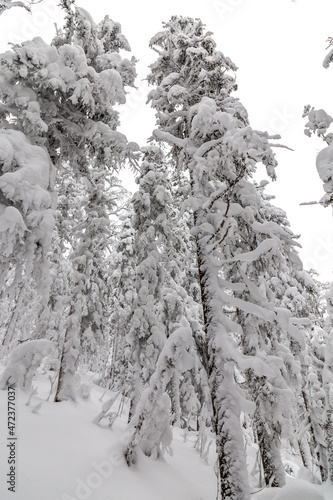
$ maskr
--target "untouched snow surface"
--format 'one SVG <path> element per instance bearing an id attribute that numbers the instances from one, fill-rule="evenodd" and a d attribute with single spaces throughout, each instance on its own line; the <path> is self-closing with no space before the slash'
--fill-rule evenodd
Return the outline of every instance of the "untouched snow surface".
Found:
<path id="1" fill-rule="evenodd" d="M 16 388 L 16 457 L 17 461 L 15 493 L 7 490 L 6 475 L 9 469 L 7 439 L 7 390 L 0 391 L 0 500 L 130 500 L 216 500 L 216 478 L 214 472 L 215 455 L 212 449 L 207 462 L 202 459 L 194 448 L 196 433 L 189 433 L 185 443 L 183 429 L 174 429 L 173 456 L 167 455 L 162 459 L 155 461 L 142 455 L 135 466 L 128 468 L 123 459 L 127 411 L 115 421 L 111 430 L 107 427 L 100 427 L 92 422 L 103 408 L 100 398 L 104 390 L 93 383 L 89 400 L 80 399 L 76 405 L 70 402 L 54 403 L 46 400 L 50 391 L 49 372 L 44 374 L 40 369 L 32 384 L 39 392 L 33 395 L 26 406 L 30 394 Z M 290 479 L 284 489 L 267 488 L 250 496 L 257 500 L 333 500 L 333 486 L 316 486 L 305 481 Z M 81 375 L 82 382 L 87 383 L 88 375 Z M 112 395 L 109 391 L 103 398 L 103 403 Z M 119 404 L 117 400 L 112 408 L 117 412 Z M 254 459 L 249 453 L 249 462 Z"/>

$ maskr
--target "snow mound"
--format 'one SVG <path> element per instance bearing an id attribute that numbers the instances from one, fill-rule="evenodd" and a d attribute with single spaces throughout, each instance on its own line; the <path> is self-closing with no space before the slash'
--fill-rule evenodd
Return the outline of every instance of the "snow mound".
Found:
<path id="1" fill-rule="evenodd" d="M 55 344 L 49 340 L 43 339 L 39 339 L 35 340 L 27 341 L 17 346 L 11 354 L 8 360 L 7 366 L 0 378 L 0 389 L 4 390 L 9 386 L 17 386 L 25 391 L 30 388 L 34 376 L 44 357 L 56 354 L 55 353 Z"/>
<path id="2" fill-rule="evenodd" d="M 323 493 L 321 493 L 317 486 L 310 483 L 304 480 L 299 479 L 288 484 L 284 487 L 279 490 L 272 500 L 325 500 L 325 497 Z"/>

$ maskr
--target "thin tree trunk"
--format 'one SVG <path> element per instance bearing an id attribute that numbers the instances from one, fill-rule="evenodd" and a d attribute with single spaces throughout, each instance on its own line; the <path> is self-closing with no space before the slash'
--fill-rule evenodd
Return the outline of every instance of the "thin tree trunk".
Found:
<path id="1" fill-rule="evenodd" d="M 273 487 L 281 487 L 286 484 L 285 477 L 285 473 L 282 461 L 280 448 L 281 448 L 279 435 L 273 430 L 269 433 L 266 428 L 264 420 L 260 412 L 256 412 L 255 421 L 259 447 L 264 474 L 264 478 L 266 485 L 270 485 Z"/>
<path id="2" fill-rule="evenodd" d="M 54 401 L 59 402 L 67 400 L 75 400 L 74 375 L 75 375 L 78 363 L 79 351 L 79 338 L 80 318 L 80 314 L 75 314 L 73 304 L 70 310 L 70 314 L 68 320 L 68 326 L 66 330 L 60 364 L 59 375 L 56 393 Z"/>
<path id="3" fill-rule="evenodd" d="M 313 420 L 311 419 L 310 410 L 310 406 L 308 397 L 305 391 L 302 389 L 302 397 L 304 402 L 304 406 L 308 416 L 308 420 L 310 436 L 311 437 L 309 445 L 313 456 L 317 458 L 317 461 L 320 472 L 322 482 L 326 482 L 328 473 L 327 470 L 327 462 L 326 449 L 319 443 L 317 439 Z"/>
<path id="4" fill-rule="evenodd" d="M 332 414 L 333 412 L 331 407 L 329 407 L 326 411 L 325 431 L 327 451 L 328 471 L 328 478 L 327 478 L 333 485 L 333 421 Z"/>
<path id="5" fill-rule="evenodd" d="M 217 281 L 218 269 L 213 269 L 211 264 L 199 237 L 196 238 L 198 267 L 203 309 L 204 325 L 206 336 L 205 356 L 208 361 L 208 374 L 210 382 L 214 424 L 216 435 L 216 444 L 219 476 L 220 496 L 221 500 L 250 500 L 250 490 L 247 471 L 245 450 L 242 430 L 240 422 L 240 411 L 233 375 L 233 365 L 226 360 L 223 349 L 215 346 L 216 337 L 224 336 L 227 342 L 228 333 L 217 317 L 221 311 L 223 304 L 214 295 L 214 291 L 218 285 Z M 198 213 L 195 213 L 195 227 L 200 225 Z"/>
<path id="6" fill-rule="evenodd" d="M 19 314 L 23 311 L 22 310 L 21 308 L 24 296 L 23 292 L 25 288 L 26 282 L 27 281 L 24 281 L 21 286 L 17 299 L 15 306 L 10 317 L 5 335 L 2 341 L 2 345 L 5 346 L 5 345 L 9 345 L 12 340 L 13 335 Z"/>

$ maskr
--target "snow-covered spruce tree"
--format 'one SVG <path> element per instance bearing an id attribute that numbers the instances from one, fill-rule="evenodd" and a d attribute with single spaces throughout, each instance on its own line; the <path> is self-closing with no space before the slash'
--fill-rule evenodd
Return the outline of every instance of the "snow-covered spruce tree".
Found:
<path id="1" fill-rule="evenodd" d="M 204 403 L 209 406 L 207 399 L 207 377 L 197 351 L 197 344 L 203 341 L 200 320 L 200 308 L 183 286 L 188 284 L 186 267 L 191 263 L 191 257 L 185 262 L 190 250 L 186 245 L 186 232 L 181 232 L 185 225 L 179 225 L 181 217 L 172 196 L 172 188 L 168 174 L 167 163 L 160 149 L 154 146 L 144 149 L 144 159 L 138 181 L 140 188 L 133 198 L 135 214 L 134 227 L 137 232 L 137 241 L 140 257 L 138 261 L 138 299 L 142 288 L 142 284 L 150 285 L 154 294 L 151 303 L 154 307 L 154 315 L 150 312 L 150 318 L 157 318 L 163 326 L 165 335 L 162 346 L 155 349 L 156 355 L 155 359 L 150 360 L 151 372 L 145 379 L 141 376 L 142 387 L 134 415 L 130 415 L 129 428 L 131 435 L 125 454 L 128 465 L 136 461 L 137 447 L 142 449 L 146 454 L 155 456 L 161 452 L 159 443 L 163 443 L 162 435 L 157 435 L 156 439 L 147 447 L 147 433 L 155 424 L 155 416 L 162 394 L 167 393 L 172 408 L 164 407 L 166 413 L 163 421 L 178 424 L 188 425 L 190 417 L 197 418 Z M 143 344 L 140 332 L 131 328 L 127 340 L 131 346 L 136 343 L 136 349 L 140 347 L 140 355 L 135 354 L 136 359 L 144 359 L 145 352 L 155 338 L 155 332 L 146 328 L 145 333 L 149 335 Z M 147 319 L 146 307 L 141 315 L 142 305 L 139 300 L 140 309 L 136 307 L 132 320 L 136 325 L 139 315 L 143 321 Z M 137 379 L 136 368 L 134 364 L 133 377 Z M 152 323 L 151 319 L 145 322 L 148 326 Z M 147 248 L 141 256 L 143 246 Z M 141 275 L 142 267 L 146 272 Z M 175 359 L 171 359 L 174 352 Z"/>
<path id="2" fill-rule="evenodd" d="M 309 105 L 304 108 L 303 117 L 307 117 L 308 121 L 305 126 L 305 134 L 309 136 L 315 134 L 323 139 L 327 146 L 318 153 L 316 161 L 316 166 L 319 176 L 323 182 L 323 186 L 325 194 L 319 202 L 326 207 L 333 205 L 333 133 L 329 131 L 333 118 L 322 109 L 315 109 Z M 332 366 L 333 338 L 332 324 L 333 312 L 332 306 L 333 302 L 333 288 L 331 287 L 326 296 L 328 317 L 326 323 L 325 355 L 323 375 L 323 384 L 326 395 L 325 425 L 324 423 L 326 443 L 328 472 L 327 476 L 329 481 L 333 482 L 333 442 L 332 433 L 333 411 L 332 392 L 333 388 L 332 377 L 333 370 Z M 324 59 L 323 64 L 324 68 L 329 68 L 333 59 L 333 50 L 332 45 L 330 42 L 329 51 Z"/>
<path id="3" fill-rule="evenodd" d="M 82 349 L 91 366 L 93 358 L 98 359 L 97 351 L 106 353 L 106 341 L 109 331 L 110 299 L 108 289 L 109 274 L 106 268 L 106 254 L 109 250 L 110 226 L 110 216 L 118 202 L 111 196 L 115 194 L 115 179 L 112 173 L 125 160 L 127 144 L 115 141 L 114 144 L 100 144 L 100 149 L 91 160 L 91 165 L 87 166 L 84 172 L 79 173 L 87 186 L 83 221 L 75 228 L 76 238 L 72 254 L 74 285 L 71 313 L 68 320 L 70 324 L 79 335 Z M 117 102 L 124 102 L 123 84 L 132 85 L 135 74 L 133 62 L 122 60 L 118 53 L 120 48 L 129 49 L 128 43 L 120 32 L 120 26 L 106 18 L 97 27 L 85 11 L 77 9 L 74 18 L 69 10 L 67 28 L 64 33 L 58 33 L 55 43 L 59 46 L 66 40 L 82 47 L 91 66 L 102 72 L 112 68 L 112 74 L 105 75 L 105 81 L 110 87 L 102 89 L 105 101 L 105 110 L 99 109 L 99 118 L 114 128 L 117 124 L 117 114 L 111 106 Z M 56 400 L 61 400 L 61 376 L 59 380 Z M 111 86 L 113 74 L 118 75 Z M 120 202 L 120 191 L 116 197 Z M 109 160 L 105 163 L 105 154 Z M 71 378 L 73 369 L 69 369 Z M 123 97 L 118 99 L 122 91 Z M 74 322 L 70 319 L 74 314 Z"/>
<path id="4" fill-rule="evenodd" d="M 22 129 L 34 146 L 45 147 L 59 172 L 64 163 L 69 164 L 77 178 L 90 177 L 89 168 L 99 170 L 103 167 L 105 172 L 116 169 L 128 157 L 132 157 L 133 145 L 128 145 L 126 138 L 115 130 L 118 124 L 118 115 L 114 108 L 114 104 L 126 102 L 124 85 L 132 85 L 135 75 L 134 62 L 120 57 L 119 50 L 129 48 L 126 40 L 121 33 L 120 25 L 106 18 L 98 26 L 83 9 L 72 10 L 72 3 L 62 2 L 67 11 L 67 25 L 63 32 L 58 32 L 53 44 L 49 46 L 39 38 L 15 46 L 0 57 L 1 95 L 1 125 L 5 128 L 14 129 L 13 134 Z M 79 339 L 75 336 L 81 331 L 82 305 L 78 306 L 77 300 L 73 296 L 69 325 L 66 331 L 65 348 L 61 370 L 60 385 L 65 368 L 65 358 L 71 367 L 68 373 L 73 372 L 77 360 L 73 359 L 78 353 Z M 74 291 L 81 292 L 82 280 L 74 280 Z M 85 246 L 77 242 L 82 250 Z M 56 399 L 60 399 L 58 390 Z"/>
<path id="5" fill-rule="evenodd" d="M 231 94 L 236 82 L 227 72 L 236 69 L 232 62 L 215 49 L 215 43 L 200 21 L 174 16 L 150 42 L 159 55 L 147 79 L 157 88 L 149 93 L 149 101 L 157 111 L 157 128 L 154 132 L 154 137 L 171 145 L 175 168 L 188 168 L 191 186 L 190 205 L 194 213 L 193 222 L 200 282 L 206 340 L 206 351 L 214 415 L 220 478 L 220 494 L 223 499 L 242 500 L 250 498 L 243 439 L 240 423 L 240 411 L 253 411 L 253 405 L 246 401 L 235 381 L 235 367 L 242 370 L 255 369 L 257 376 L 274 377 L 268 365 L 242 353 L 239 347 L 239 339 L 242 335 L 242 326 L 231 319 L 225 308 L 237 308 L 248 314 L 262 319 L 268 326 L 276 322 L 293 331 L 293 325 L 289 316 L 281 315 L 269 304 L 256 304 L 252 296 L 258 293 L 258 286 L 245 276 L 240 283 L 223 279 L 224 267 L 236 263 L 245 269 L 263 256 L 278 256 L 281 246 L 279 233 L 263 231 L 252 218 L 251 202 L 255 203 L 251 176 L 258 162 L 264 163 L 269 176 L 274 179 L 276 162 L 268 141 L 267 134 L 253 131 L 248 124 L 246 109 Z M 255 248 L 238 244 L 246 237 L 242 233 L 244 221 L 254 233 L 263 234 Z M 235 292 L 248 289 L 251 302 L 238 297 Z"/>
<path id="6" fill-rule="evenodd" d="M 8 300 L 14 315 L 2 343 L 8 346 L 13 339 L 13 333 L 17 316 L 15 312 L 24 312 L 20 305 L 27 300 L 26 293 L 34 286 L 39 286 L 39 300 L 46 304 L 50 286 L 48 256 L 55 220 L 54 220 L 56 201 L 54 178 L 55 174 L 54 167 L 47 152 L 44 148 L 31 143 L 28 137 L 19 131 L 4 127 L 0 132 L 0 229 L 1 237 L 0 296 L 1 300 Z"/>
<path id="7" fill-rule="evenodd" d="M 164 271 L 161 263 L 159 246 L 159 236 L 163 230 L 163 225 L 165 221 L 165 191 L 163 185 L 166 176 L 162 164 L 163 160 L 161 151 L 156 147 L 150 147 L 145 150 L 140 175 L 137 180 L 140 189 L 133 195 L 132 203 L 134 212 L 133 225 L 135 232 L 135 245 L 137 249 L 137 266 L 135 275 L 136 297 L 134 304 L 129 331 L 126 337 L 128 363 L 132 370 L 131 405 L 129 420 L 132 418 L 143 389 L 147 384 L 151 376 L 154 372 L 158 356 L 164 344 L 166 336 L 165 328 L 158 316 L 157 306 L 159 299 L 164 278 Z"/>
<path id="8" fill-rule="evenodd" d="M 304 466 L 308 468 L 311 473 L 315 474 L 319 473 L 323 483 L 327 478 L 327 459 L 324 428 L 325 393 L 323 389 L 322 376 L 323 364 L 324 359 L 321 350 L 317 349 L 318 339 L 323 331 L 323 313 L 318 306 L 320 300 L 316 284 L 308 273 L 300 268 L 295 262 L 289 262 L 288 267 L 275 278 L 271 279 L 272 287 L 281 305 L 287 309 L 294 318 L 302 336 L 300 343 L 295 337 L 287 338 L 289 351 L 281 349 L 281 356 L 284 361 L 286 376 L 294 387 L 297 400 L 297 420 L 294 426 L 299 448 Z M 295 365 L 295 360 L 299 367 Z"/>
<path id="9" fill-rule="evenodd" d="M 322 380 L 323 358 L 321 346 L 317 347 L 319 338 L 324 327 L 324 309 L 321 302 L 320 284 L 304 269 L 297 255 L 289 252 L 290 257 L 285 262 L 283 267 L 270 280 L 270 286 L 275 296 L 276 303 L 287 310 L 294 318 L 295 323 L 301 332 L 301 339 L 291 335 L 287 335 L 288 346 L 287 357 L 281 350 L 281 356 L 286 367 L 286 375 L 294 387 L 298 403 L 298 415 L 295 430 L 304 466 L 314 473 L 319 470 L 322 481 L 326 481 L 327 473 L 327 464 L 325 440 L 323 429 L 323 411 L 325 404 L 325 399 L 321 381 Z M 271 210 L 271 216 L 283 229 L 288 229 L 289 223 L 284 213 L 280 209 Z M 311 451 L 308 457 L 306 449 Z M 301 369 L 298 373 L 297 363 Z"/>
<path id="10" fill-rule="evenodd" d="M 143 390 L 135 412 L 129 424 L 130 438 L 125 451 L 125 458 L 128 465 L 136 464 L 138 447 L 147 455 L 157 459 L 163 452 L 163 448 L 168 448 L 172 441 L 172 432 L 170 426 L 171 403 L 169 393 L 174 397 L 173 388 L 168 387 L 175 377 L 179 378 L 182 373 L 186 373 L 193 368 L 196 356 L 191 327 L 187 320 L 183 317 L 179 325 L 166 340 L 158 358 L 154 372 L 149 381 L 149 385 Z M 160 401 L 166 402 L 161 408 Z"/>
<path id="11" fill-rule="evenodd" d="M 113 390 L 122 390 L 127 394 L 127 381 L 130 377 L 130 369 L 125 353 L 126 337 L 129 332 L 136 296 L 135 280 L 136 258 L 135 231 L 132 225 L 132 213 L 129 209 L 127 214 L 122 217 L 121 223 L 115 249 L 112 254 L 112 271 L 110 282 L 112 290 L 111 301 L 110 327 L 112 331 L 111 344 L 111 354 L 107 366 L 105 374 L 105 383 L 110 385 Z"/>
<path id="12" fill-rule="evenodd" d="M 288 438 L 296 452 L 299 444 L 303 458 L 307 457 L 303 464 L 311 471 L 319 469 L 323 479 L 326 460 L 319 411 L 323 391 L 316 391 L 315 374 L 321 366 L 313 350 L 311 330 L 321 321 L 316 298 L 316 284 L 304 270 L 296 251 L 299 245 L 290 229 L 290 225 L 285 213 L 271 204 L 261 185 L 252 187 L 251 203 L 248 197 L 238 196 L 240 205 L 247 206 L 247 218 L 242 221 L 242 239 L 235 243 L 243 251 L 256 248 L 265 237 L 278 238 L 280 249 L 278 253 L 263 254 L 249 265 L 244 262 L 240 265 L 235 262 L 229 270 L 224 265 L 224 274 L 226 278 L 240 282 L 252 281 L 252 286 L 237 292 L 238 297 L 261 306 L 275 311 L 280 319 L 271 324 L 238 309 L 233 317 L 242 327 L 242 343 L 245 354 L 257 356 L 271 364 L 274 359 L 278 369 L 273 378 L 256 376 L 256 371 L 252 369 L 247 373 L 250 396 L 256 403 L 256 411 L 254 417 L 255 427 L 262 459 L 266 483 L 272 482 L 275 487 L 284 483 L 284 473 L 279 451 L 281 437 Z"/>
<path id="13" fill-rule="evenodd" d="M 189 180 L 185 178 L 182 172 L 178 172 L 176 184 L 175 179 L 176 171 L 168 168 L 171 184 L 166 185 L 169 201 L 166 212 L 166 221 L 161 247 L 163 264 L 165 271 L 165 278 L 162 290 L 159 311 L 168 336 L 175 330 L 184 318 L 189 322 L 192 332 L 192 340 L 195 346 L 194 352 L 194 368 L 182 374 L 175 373 L 170 383 L 170 393 L 172 405 L 172 423 L 179 423 L 183 426 L 198 426 L 199 413 L 204 405 L 208 410 L 208 415 L 211 408 L 206 371 L 207 361 L 205 356 L 202 309 L 194 238 L 191 232 L 191 216 L 184 208 L 190 187 Z"/>
<path id="14" fill-rule="evenodd" d="M 328 480 L 333 483 L 333 327 L 332 329 L 333 317 L 333 287 L 331 287 L 327 295 L 327 311 L 328 315 L 327 322 L 327 336 L 325 350 L 325 361 L 323 373 L 323 383 L 326 394 L 325 430 L 328 468 Z"/>
<path id="15" fill-rule="evenodd" d="M 86 367 L 98 372 L 105 363 L 108 349 L 107 344 L 110 334 L 110 294 L 109 283 L 111 272 L 110 255 L 115 223 L 111 221 L 111 215 L 115 216 L 122 203 L 125 193 L 117 178 L 102 169 L 96 166 L 89 169 L 89 176 L 84 177 L 86 188 L 85 196 L 81 200 L 83 216 L 82 221 L 78 223 L 74 229 L 74 247 L 69 257 L 72 263 L 75 280 L 82 280 L 82 289 L 78 296 L 82 304 L 82 317 L 80 329 L 82 360 Z"/>
<path id="16" fill-rule="evenodd" d="M 259 359 L 270 368 L 265 374 L 260 374 L 260 368 L 255 365 L 245 372 L 247 390 L 251 399 L 256 405 L 253 419 L 255 435 L 257 439 L 266 483 L 276 487 L 285 485 L 285 478 L 280 449 L 281 437 L 291 437 L 290 421 L 293 415 L 293 393 L 286 375 L 283 360 L 288 359 L 292 366 L 296 379 L 300 366 L 296 367 L 288 345 L 288 324 L 283 330 L 279 321 L 270 321 L 266 318 L 254 315 L 240 307 L 228 315 L 241 327 L 241 338 L 242 350 L 245 355 Z M 292 245 L 292 233 L 271 220 L 263 209 L 260 191 L 257 187 L 241 180 L 234 192 L 234 201 L 246 210 L 246 216 L 238 221 L 238 229 L 240 237 L 230 243 L 230 252 L 241 257 L 228 259 L 223 268 L 224 277 L 229 283 L 238 282 L 238 290 L 234 290 L 234 297 L 272 312 L 282 304 L 277 303 L 269 285 L 270 278 L 277 276 L 285 264 L 282 260 L 284 255 L 289 256 Z M 243 259 L 267 241 L 268 236 L 281 251 L 264 252 L 255 259 Z M 280 307 L 279 316 L 289 314 Z"/>

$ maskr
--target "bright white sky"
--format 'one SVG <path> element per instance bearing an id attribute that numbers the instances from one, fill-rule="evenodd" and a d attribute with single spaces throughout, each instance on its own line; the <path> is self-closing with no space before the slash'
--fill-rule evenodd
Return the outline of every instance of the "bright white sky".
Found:
<path id="1" fill-rule="evenodd" d="M 333 68 L 326 70 L 322 67 L 328 37 L 333 35 L 333 4 L 332 0 L 253 0 L 169 0 L 165 2 L 150 0 L 109 2 L 105 0 L 77 0 L 78 5 L 88 10 L 97 23 L 106 14 L 122 24 L 122 30 L 130 43 L 133 55 L 139 60 L 138 69 L 137 91 L 128 96 L 128 102 L 121 110 L 122 130 L 131 141 L 144 145 L 154 127 L 154 112 L 145 104 L 148 88 L 144 79 L 148 72 L 148 67 L 156 58 L 156 53 L 148 48 L 149 39 L 162 28 L 161 22 L 169 20 L 172 15 L 182 15 L 200 18 L 213 33 L 218 49 L 231 58 L 239 68 L 237 75 L 238 95 L 248 111 L 252 128 L 281 134 L 283 143 L 295 151 L 275 149 L 279 161 L 278 180 L 267 187 L 267 192 L 276 195 L 275 204 L 286 210 L 294 232 L 301 235 L 301 255 L 305 268 L 313 267 L 320 272 L 321 279 L 331 281 L 333 265 L 333 225 L 331 209 L 315 205 L 300 207 L 300 203 L 320 199 L 323 194 L 322 184 L 316 172 L 315 163 L 316 155 L 325 144 L 318 139 L 306 137 L 303 132 L 305 120 L 301 117 L 304 105 L 310 104 L 317 108 L 323 108 L 333 116 L 333 103 L 329 93 L 333 79 Z M 48 42 L 54 34 L 54 22 L 62 26 L 62 14 L 56 6 L 57 0 L 46 0 L 34 7 L 32 16 L 21 9 L 12 9 L 0 17 L 0 49 L 5 51 L 7 42 L 19 42 L 39 35 Z M 126 179 L 126 187 L 134 191 L 135 185 L 131 179 Z M 258 181 L 265 176 L 260 171 Z"/>

